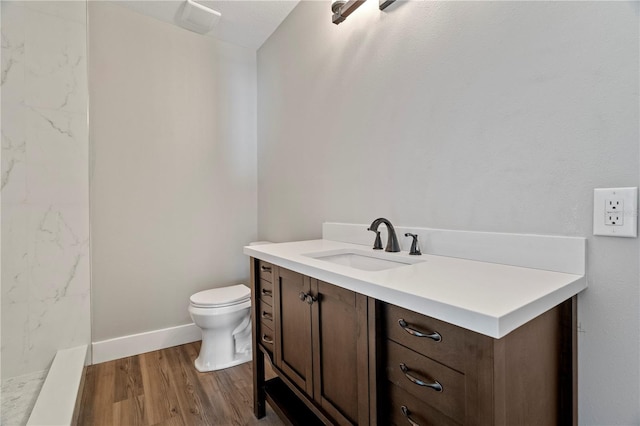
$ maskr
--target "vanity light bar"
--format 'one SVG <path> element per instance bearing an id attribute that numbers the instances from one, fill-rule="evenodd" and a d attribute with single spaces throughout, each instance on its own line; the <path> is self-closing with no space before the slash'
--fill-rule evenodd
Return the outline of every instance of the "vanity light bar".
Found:
<path id="1" fill-rule="evenodd" d="M 367 0 L 337 0 L 332 3 L 331 9 L 333 13 L 332 18 L 332 22 L 337 25 L 344 21 L 344 20 Z M 379 9 L 383 10 L 396 1 L 397 0 L 379 0 Z"/>

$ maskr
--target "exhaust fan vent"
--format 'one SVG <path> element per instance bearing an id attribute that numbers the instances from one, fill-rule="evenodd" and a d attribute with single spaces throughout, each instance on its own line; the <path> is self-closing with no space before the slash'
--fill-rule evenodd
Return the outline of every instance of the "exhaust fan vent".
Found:
<path id="1" fill-rule="evenodd" d="M 180 19 L 180 25 L 185 28 L 200 34 L 204 34 L 212 30 L 221 18 L 221 13 L 198 3 L 192 0 L 186 0 Z"/>

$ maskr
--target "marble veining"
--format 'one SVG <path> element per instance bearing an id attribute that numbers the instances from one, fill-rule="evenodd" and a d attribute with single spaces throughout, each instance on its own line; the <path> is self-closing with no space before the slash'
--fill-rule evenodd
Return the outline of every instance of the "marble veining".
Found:
<path id="1" fill-rule="evenodd" d="M 46 122 L 47 122 L 52 129 L 64 136 L 70 138 L 74 138 L 74 134 L 71 128 L 71 117 L 69 116 L 63 118 L 67 118 L 63 122 L 57 121 L 57 122 L 53 119 L 48 117 L 44 112 L 35 108 L 30 108 L 34 112 Z"/>
<path id="2" fill-rule="evenodd" d="M 27 146 L 26 142 L 25 111 L 24 107 L 6 102 L 2 103 L 2 127 L 1 131 L 2 151 L 2 159 L 1 163 L 2 173 L 2 198 L 3 204 L 8 203 L 24 203 L 26 200 L 26 156 Z M 2 97 L 4 102 L 5 92 L 3 86 Z"/>
<path id="3" fill-rule="evenodd" d="M 26 103 L 31 106 L 82 113 L 86 108 L 86 89 L 81 91 L 81 87 L 86 87 L 86 30 L 84 24 L 28 8 L 25 12 L 24 41 L 25 45 L 25 58 L 24 65 L 25 73 L 24 94 Z M 83 3 L 77 2 L 83 7 Z M 47 37 L 42 36 L 47 33 Z"/>
<path id="4" fill-rule="evenodd" d="M 3 379 L 20 377 L 47 369 L 58 350 L 90 343 L 89 234 L 89 207 L 87 102 L 86 1 L 47 1 L 39 2 L 1 1 L 2 11 L 1 116 L 2 159 L 1 163 L 2 219 L 2 325 L 1 342 Z M 5 423 L 5 385 L 3 381 L 3 407 L 2 424 L 12 424 L 16 417 Z M 30 389 L 26 384 L 13 387 L 19 390 Z"/>
<path id="5" fill-rule="evenodd" d="M 2 1 L 2 21 L 1 36 L 2 40 L 1 77 L 0 83 L 3 91 L 2 96 L 3 105 L 7 100 L 16 101 L 20 101 L 23 93 L 24 67 L 25 44 L 24 41 L 24 9 L 15 2 L 6 2 Z"/>
<path id="6" fill-rule="evenodd" d="M 2 381 L 1 394 L 1 424 L 9 426 L 18 426 L 25 425 L 28 419 L 46 377 L 47 371 L 44 370 L 8 379 Z"/>
<path id="7" fill-rule="evenodd" d="M 4 53 L 2 60 L 2 68 L 0 84 L 4 85 L 7 81 L 9 75 L 14 68 L 14 65 L 21 63 L 24 55 L 24 41 L 21 41 L 13 43 L 8 37 L 5 37 L 5 33 L 3 31 L 2 38 L 2 48 Z"/>
<path id="8" fill-rule="evenodd" d="M 26 144 L 24 140 L 15 142 L 10 139 L 3 130 L 1 133 L 2 141 L 3 161 L 6 161 L 6 165 L 2 168 L 2 183 L 0 189 L 5 187 L 9 181 L 11 175 L 17 163 L 23 162 L 26 149 Z"/>

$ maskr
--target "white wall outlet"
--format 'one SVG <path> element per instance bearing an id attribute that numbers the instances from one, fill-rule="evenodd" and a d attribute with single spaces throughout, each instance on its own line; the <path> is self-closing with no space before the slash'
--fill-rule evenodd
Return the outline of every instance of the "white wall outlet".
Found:
<path id="1" fill-rule="evenodd" d="M 594 200 L 593 231 L 594 235 L 600 235 L 620 237 L 637 237 L 638 205 L 638 187 L 623 188 L 594 189 Z"/>
<path id="2" fill-rule="evenodd" d="M 608 226 L 623 226 L 624 222 L 624 217 L 622 213 L 610 212 L 606 212 L 605 217 L 604 224 Z"/>

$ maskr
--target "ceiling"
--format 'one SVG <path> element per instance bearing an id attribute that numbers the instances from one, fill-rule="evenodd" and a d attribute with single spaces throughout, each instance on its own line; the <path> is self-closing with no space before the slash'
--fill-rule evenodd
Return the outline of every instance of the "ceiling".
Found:
<path id="1" fill-rule="evenodd" d="M 227 42 L 254 49 L 258 49 L 275 30 L 297 4 L 299 0 L 228 0 L 224 1 L 212 0 L 198 0 L 197 2 L 221 13 L 222 17 L 213 30 L 203 35 Z M 178 25 L 181 8 L 185 1 L 165 0 L 136 0 L 134 1 L 116 1 L 115 3 L 140 13 L 171 24 Z"/>

